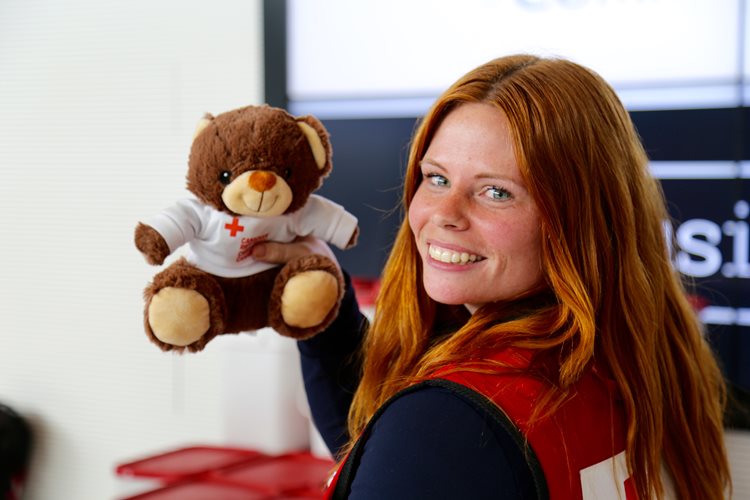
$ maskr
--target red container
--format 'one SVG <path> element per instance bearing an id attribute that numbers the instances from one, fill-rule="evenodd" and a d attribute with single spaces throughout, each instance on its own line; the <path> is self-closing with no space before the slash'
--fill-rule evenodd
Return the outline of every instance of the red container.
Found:
<path id="1" fill-rule="evenodd" d="M 166 483 L 197 478 L 209 472 L 254 461 L 265 456 L 261 453 L 251 450 L 221 447 L 203 446 L 195 446 L 178 449 L 120 465 L 116 469 L 117 475 L 138 478 L 154 478 L 159 479 Z"/>
<path id="2" fill-rule="evenodd" d="M 270 495 L 282 495 L 286 498 L 321 498 L 326 483 L 335 466 L 333 461 L 319 458 L 307 453 L 296 453 L 253 461 L 214 472 L 207 476 L 209 480 L 235 485 L 266 492 Z"/>
<path id="3" fill-rule="evenodd" d="M 237 500 L 267 500 L 271 498 L 267 494 L 242 487 L 229 484 L 206 482 L 199 481 L 197 482 L 183 482 L 123 499 L 124 500 Z"/>
<path id="4" fill-rule="evenodd" d="M 371 279 L 360 277 L 352 277 L 352 283 L 357 301 L 360 307 L 370 307 L 374 306 L 380 287 L 380 279 Z"/>

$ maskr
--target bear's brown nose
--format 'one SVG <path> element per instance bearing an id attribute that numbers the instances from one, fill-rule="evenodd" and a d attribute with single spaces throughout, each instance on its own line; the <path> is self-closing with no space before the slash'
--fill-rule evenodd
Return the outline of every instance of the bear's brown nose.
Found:
<path id="1" fill-rule="evenodd" d="M 257 171 L 252 173 L 248 181 L 251 188 L 255 190 L 260 192 L 264 192 L 269 190 L 275 185 L 276 181 L 276 177 L 273 173 L 264 171 Z"/>

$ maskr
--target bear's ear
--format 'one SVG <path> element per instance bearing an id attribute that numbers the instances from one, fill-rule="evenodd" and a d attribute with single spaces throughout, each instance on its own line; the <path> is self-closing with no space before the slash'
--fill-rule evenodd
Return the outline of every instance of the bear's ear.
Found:
<path id="1" fill-rule="evenodd" d="M 318 169 L 324 169 L 328 163 L 330 155 L 330 145 L 327 132 L 321 123 L 315 118 L 311 116 L 306 116 L 301 118 L 297 118 L 296 123 L 304 134 L 309 144 Z"/>
<path id="2" fill-rule="evenodd" d="M 206 113 L 197 124 L 193 136 L 193 140 L 214 120 L 214 116 L 208 113 Z"/>

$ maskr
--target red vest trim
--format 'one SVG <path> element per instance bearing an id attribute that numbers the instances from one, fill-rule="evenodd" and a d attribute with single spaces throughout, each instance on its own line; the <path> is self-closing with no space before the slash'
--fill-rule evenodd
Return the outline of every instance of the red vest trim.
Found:
<path id="1" fill-rule="evenodd" d="M 624 410 L 614 381 L 606 376 L 595 366 L 589 367 L 571 389 L 570 396 L 554 414 L 529 422 L 539 399 L 550 386 L 527 371 L 531 361 L 531 352 L 518 349 L 506 349 L 494 355 L 493 360 L 508 368 L 499 367 L 494 373 L 471 372 L 469 364 L 443 371 L 436 376 L 465 386 L 488 398 L 504 412 L 528 441 L 542 467 L 551 499 L 566 499 L 613 498 L 600 495 L 604 492 L 621 493 L 620 499 L 635 500 L 628 476 L 624 451 L 626 434 Z"/>
<path id="2" fill-rule="evenodd" d="M 628 476 L 624 450 L 626 431 L 624 411 L 614 382 L 595 367 L 588 368 L 580 379 L 571 389 L 571 395 L 554 414 L 529 422 L 536 403 L 548 387 L 546 383 L 528 373 L 532 352 L 518 349 L 505 349 L 492 358 L 499 366 L 493 373 L 475 372 L 468 363 L 442 370 L 432 379 L 402 391 L 389 400 L 373 417 L 355 446 L 331 479 L 325 499 L 346 498 L 363 448 L 372 425 L 391 401 L 426 384 L 444 387 L 488 410 L 518 442 L 521 447 L 528 445 L 527 462 L 534 478 L 537 489 L 537 497 L 555 500 L 582 500 L 612 498 L 637 500 L 631 480 Z"/>

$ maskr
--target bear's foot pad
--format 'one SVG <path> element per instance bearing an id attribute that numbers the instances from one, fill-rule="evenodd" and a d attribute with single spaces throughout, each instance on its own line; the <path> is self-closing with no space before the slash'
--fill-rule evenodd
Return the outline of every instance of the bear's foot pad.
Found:
<path id="1" fill-rule="evenodd" d="M 210 324 L 209 303 L 203 295 L 194 290 L 172 287 L 165 287 L 158 291 L 152 298 L 148 308 L 148 317 L 149 325 L 155 337 L 166 344 L 177 346 L 186 346 L 198 340 L 208 331 Z"/>
<path id="2" fill-rule="evenodd" d="M 308 328 L 318 325 L 323 322 L 330 311 L 337 304 L 339 295 L 339 284 L 337 278 L 328 272 L 320 270 L 304 271 L 295 275 L 286 283 L 281 299 L 281 312 L 284 322 L 291 326 L 299 328 Z"/>

